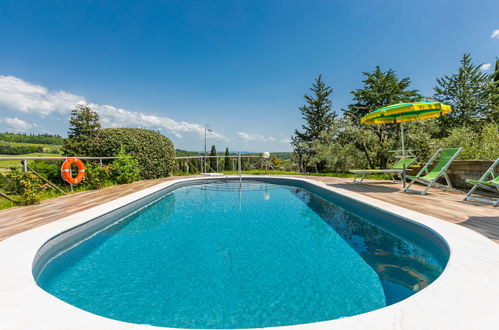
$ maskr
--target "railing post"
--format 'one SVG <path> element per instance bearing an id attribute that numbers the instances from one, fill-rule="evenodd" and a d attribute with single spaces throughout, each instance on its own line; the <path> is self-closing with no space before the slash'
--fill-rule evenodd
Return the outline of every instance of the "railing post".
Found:
<path id="1" fill-rule="evenodd" d="M 216 172 L 219 173 L 219 163 L 218 156 L 216 156 Z"/>
<path id="2" fill-rule="evenodd" d="M 24 168 L 24 172 L 27 173 L 28 171 L 27 159 L 24 159 L 23 162 Z"/>
<path id="3" fill-rule="evenodd" d="M 238 173 L 240 180 L 241 183 L 241 154 L 239 151 L 238 156 Z"/>

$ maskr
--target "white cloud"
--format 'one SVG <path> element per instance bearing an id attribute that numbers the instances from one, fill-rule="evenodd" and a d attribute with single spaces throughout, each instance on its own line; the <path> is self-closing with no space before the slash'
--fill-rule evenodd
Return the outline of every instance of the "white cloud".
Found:
<path id="1" fill-rule="evenodd" d="M 279 140 L 279 142 L 285 144 L 289 144 L 291 143 L 291 139 L 287 138 L 283 138 Z"/>
<path id="2" fill-rule="evenodd" d="M 248 141 L 255 142 L 269 142 L 277 140 L 273 137 L 269 136 L 265 136 L 257 134 L 250 134 L 243 132 L 237 132 L 238 136 L 246 142 L 250 142 Z"/>
<path id="3" fill-rule="evenodd" d="M 485 63 L 481 65 L 480 68 L 481 70 L 486 71 L 490 69 L 491 65 L 490 63 Z"/>
<path id="4" fill-rule="evenodd" d="M 45 116 L 55 112 L 63 114 L 67 114 L 77 104 L 86 102 L 83 97 L 63 91 L 50 91 L 45 87 L 27 82 L 17 77 L 0 75 L 0 109 L 8 109 L 8 110 Z M 163 129 L 180 139 L 184 133 L 200 135 L 204 135 L 204 126 L 199 124 L 180 121 L 181 122 L 165 117 L 161 117 L 114 107 L 111 105 L 102 105 L 90 103 L 89 105 L 97 111 L 102 119 L 102 125 L 105 127 L 139 127 L 157 129 Z M 208 136 L 213 139 L 224 141 L 230 141 L 227 137 L 215 132 L 209 132 Z"/>
<path id="5" fill-rule="evenodd" d="M 128 126 L 164 129 L 174 135 L 178 138 L 182 138 L 182 133 L 188 133 L 202 135 L 204 134 L 204 126 L 195 123 L 191 123 L 183 121 L 179 122 L 169 118 L 152 115 L 148 115 L 143 113 L 130 111 L 112 106 L 108 105 L 89 104 L 100 116 L 102 125 L 106 127 L 119 127 Z M 229 141 L 229 139 L 222 135 L 213 131 L 206 133 L 210 138 L 223 141 Z"/>
<path id="6" fill-rule="evenodd" d="M 35 126 L 23 120 L 16 118 L 18 117 L 11 118 L 7 117 L 2 119 L 3 122 L 8 125 L 9 129 L 10 129 L 16 132 L 22 132 L 26 131 Z"/>
<path id="7" fill-rule="evenodd" d="M 43 86 L 32 84 L 16 77 L 10 76 L 4 76 L 0 75 L 0 107 L 25 113 L 35 113 L 41 115 L 47 115 L 53 112 L 66 113 L 76 104 L 83 101 L 82 97 L 62 91 L 49 91 Z"/>
<path id="8" fill-rule="evenodd" d="M 495 38 L 499 39 L 499 29 L 497 29 L 493 31 L 490 37 L 491 38 Z"/>

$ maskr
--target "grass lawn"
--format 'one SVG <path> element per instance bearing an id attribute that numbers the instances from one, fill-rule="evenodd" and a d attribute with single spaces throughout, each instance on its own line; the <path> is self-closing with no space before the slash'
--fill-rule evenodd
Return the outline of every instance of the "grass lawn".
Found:
<path id="1" fill-rule="evenodd" d="M 16 205 L 10 201 L 0 196 L 0 210 L 12 207 Z"/>
<path id="2" fill-rule="evenodd" d="M 56 157 L 61 156 L 60 154 L 56 153 L 30 153 L 28 154 L 14 155 L 10 155 L 0 154 L 0 169 L 4 168 L 3 169 L 15 167 L 22 167 L 22 164 L 20 160 L 1 160 L 2 157 Z M 28 161 L 28 166 L 30 162 L 31 161 Z"/>

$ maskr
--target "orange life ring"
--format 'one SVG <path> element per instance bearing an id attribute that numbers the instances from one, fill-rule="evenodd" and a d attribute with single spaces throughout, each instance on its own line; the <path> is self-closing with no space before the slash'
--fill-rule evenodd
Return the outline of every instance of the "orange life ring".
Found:
<path id="1" fill-rule="evenodd" d="M 67 158 L 63 163 L 61 167 L 61 174 L 63 179 L 69 183 L 73 185 L 75 185 L 81 182 L 85 176 L 85 168 L 83 163 L 80 159 L 76 158 Z M 77 163 L 76 164 L 78 168 L 78 174 L 75 178 L 71 176 L 70 168 L 73 163 Z"/>

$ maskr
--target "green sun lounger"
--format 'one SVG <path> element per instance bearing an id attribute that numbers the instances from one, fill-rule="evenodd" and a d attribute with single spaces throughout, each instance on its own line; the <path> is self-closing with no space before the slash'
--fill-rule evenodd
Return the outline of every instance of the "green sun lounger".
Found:
<path id="1" fill-rule="evenodd" d="M 499 157 L 479 180 L 464 180 L 473 186 L 466 196 L 464 198 L 465 201 L 468 200 L 478 201 L 487 203 L 491 203 L 494 207 L 499 205 L 499 198 L 495 200 L 489 200 L 481 198 L 473 197 L 472 194 L 475 193 L 476 189 L 480 188 L 486 190 L 494 192 L 499 193 L 499 175 L 495 176 L 499 173 L 495 173 L 495 169 L 499 164 Z"/>
<path id="2" fill-rule="evenodd" d="M 394 175 L 401 175 L 404 169 L 406 169 L 417 159 L 413 158 L 402 158 L 395 163 L 390 169 L 381 169 L 359 170 L 350 170 L 350 172 L 355 174 L 353 182 L 356 183 L 357 175 L 362 175 L 361 180 L 360 178 L 360 183 L 362 183 L 366 174 L 389 174 L 391 177 L 393 182 L 395 182 L 395 178 Z"/>
<path id="3" fill-rule="evenodd" d="M 447 149 L 439 149 L 424 166 L 416 176 L 407 176 L 408 179 L 412 180 L 408 186 L 404 190 L 404 192 L 413 192 L 425 195 L 431 186 L 433 186 L 442 189 L 449 190 L 453 189 L 449 178 L 446 171 L 457 157 L 460 152 L 461 152 L 462 148 L 449 148 Z M 424 190 L 420 191 L 416 190 L 411 190 L 410 188 L 416 181 L 427 186 Z M 447 185 L 442 185 L 436 182 L 442 175 L 445 178 Z M 428 169 L 431 164 L 438 159 L 438 160 L 431 170 Z"/>

